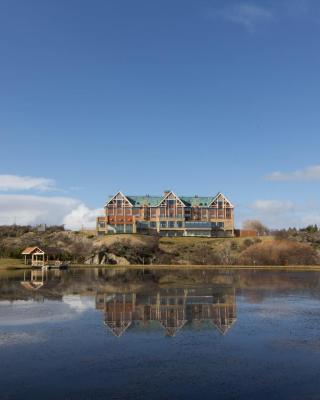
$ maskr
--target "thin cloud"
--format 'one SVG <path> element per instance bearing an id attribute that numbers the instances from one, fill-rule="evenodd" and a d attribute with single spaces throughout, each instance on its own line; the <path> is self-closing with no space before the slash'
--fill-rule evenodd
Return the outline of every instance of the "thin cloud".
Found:
<path id="1" fill-rule="evenodd" d="M 235 4 L 229 7 L 227 7 L 219 12 L 220 16 L 231 22 L 241 25 L 249 31 L 253 32 L 256 26 L 262 23 L 270 22 L 274 20 L 274 16 L 272 12 L 265 8 L 255 5 L 247 3 L 243 3 L 241 4 Z"/>
<path id="2" fill-rule="evenodd" d="M 283 5 L 284 5 L 285 11 L 289 17 L 300 17 L 309 14 L 309 13 L 313 8 L 314 10 L 314 5 L 312 0 L 286 0 Z"/>
<path id="3" fill-rule="evenodd" d="M 266 179 L 270 181 L 315 181 L 320 180 L 320 165 L 313 165 L 315 166 L 311 166 L 304 169 L 298 170 L 291 172 L 283 172 L 277 171 L 270 174 L 266 176 Z"/>
<path id="4" fill-rule="evenodd" d="M 0 175 L 0 191 L 13 191 L 38 190 L 42 191 L 55 190 L 55 181 L 51 179 L 40 177 L 23 176 L 13 175 Z"/>
<path id="5" fill-rule="evenodd" d="M 295 205 L 291 202 L 290 201 L 268 200 L 257 200 L 252 204 L 251 208 L 256 211 L 260 213 L 271 215 L 281 214 L 286 213 L 295 209 Z"/>
<path id="6" fill-rule="evenodd" d="M 296 203 L 286 200 L 263 199 L 259 199 L 247 205 L 241 205 L 237 210 L 237 221 L 238 227 L 242 225 L 244 221 L 251 219 L 258 220 L 271 229 L 279 229 L 292 227 L 301 228 L 311 224 L 320 224 L 320 205 L 318 202 Z"/>

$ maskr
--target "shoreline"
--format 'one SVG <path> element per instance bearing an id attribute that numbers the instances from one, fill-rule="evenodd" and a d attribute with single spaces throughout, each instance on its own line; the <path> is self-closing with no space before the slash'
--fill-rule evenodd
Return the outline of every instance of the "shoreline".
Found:
<path id="1" fill-rule="evenodd" d="M 281 271 L 298 271 L 302 272 L 313 271 L 320 271 L 320 265 L 309 265 L 305 266 L 301 265 L 289 265 L 287 266 L 275 265 L 235 265 L 186 265 L 158 264 L 149 264 L 143 265 L 139 264 L 125 265 L 119 265 L 83 264 L 71 264 L 67 269 L 90 269 L 94 268 L 109 269 L 129 269 L 138 270 L 151 269 L 180 270 L 184 270 L 188 269 L 193 270 L 222 270 L 220 269 L 229 270 L 251 270 L 255 271 L 258 270 Z M 23 264 L 17 264 L 11 263 L 7 265 L 0 265 L 0 271 L 32 270 L 31 266 L 27 266 Z"/>

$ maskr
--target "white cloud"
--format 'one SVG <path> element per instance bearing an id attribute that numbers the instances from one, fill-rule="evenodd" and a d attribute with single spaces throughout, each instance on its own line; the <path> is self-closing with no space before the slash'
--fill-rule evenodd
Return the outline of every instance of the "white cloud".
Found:
<path id="1" fill-rule="evenodd" d="M 46 223 L 50 225 L 63 223 L 64 217 L 80 204 L 80 201 L 72 198 L 64 197 L 50 197 L 31 195 L 0 195 L 0 224 L 11 224 L 15 222 L 20 225 L 36 224 L 41 223 Z"/>
<path id="2" fill-rule="evenodd" d="M 311 224 L 316 224 L 320 225 L 320 204 L 311 201 L 306 203 L 294 203 L 290 201 L 285 201 L 265 199 L 263 200 L 259 199 L 248 205 L 240 205 L 236 210 L 236 223 L 238 227 L 242 226 L 243 222 L 249 219 L 255 219 L 260 221 L 265 225 L 272 229 L 279 229 L 292 227 L 301 228 Z"/>
<path id="3" fill-rule="evenodd" d="M 96 216 L 103 212 L 99 209 L 90 209 L 81 201 L 71 197 L 16 194 L 0 194 L 0 225 L 8 224 L 9 225 L 15 223 L 19 225 L 33 225 L 41 223 L 45 223 L 49 225 L 56 225 L 65 224 L 67 229 L 79 229 L 83 226 L 92 228 L 95 227 Z M 9 175 L 0 175 L 0 191 L 10 191 L 14 190 L 18 191 L 25 190 L 55 190 L 55 181 L 51 179 L 36 177 Z"/>
<path id="4" fill-rule="evenodd" d="M 226 19 L 230 21 L 241 25 L 245 27 L 248 31 L 253 31 L 256 25 L 274 20 L 273 14 L 268 10 L 262 7 L 253 4 L 245 3 L 240 4 L 235 4 L 231 6 L 226 8 L 218 13 Z"/>
<path id="5" fill-rule="evenodd" d="M 55 190 L 55 184 L 54 180 L 46 178 L 40 177 L 21 176 L 15 175 L 0 175 L 0 190 L 5 191 L 16 190 L 20 191 L 21 190 L 30 190 L 32 189 L 44 191 L 49 190 Z"/>
<path id="6" fill-rule="evenodd" d="M 103 214 L 101 209 L 90 209 L 83 204 L 80 204 L 65 216 L 63 222 L 67 229 L 77 230 L 81 228 L 82 226 L 86 228 L 94 228 L 96 225 L 96 217 Z"/>
<path id="7" fill-rule="evenodd" d="M 295 209 L 295 205 L 291 202 L 289 201 L 267 200 L 257 200 L 252 204 L 251 208 L 256 211 L 260 213 L 273 215 L 286 213 Z"/>
<path id="8" fill-rule="evenodd" d="M 320 180 L 320 165 L 313 165 L 315 166 L 311 166 L 304 169 L 298 170 L 291 172 L 283 172 L 277 171 L 270 174 L 266 176 L 266 179 L 270 181 L 311 181 Z"/>
<path id="9" fill-rule="evenodd" d="M 90 227 L 95 227 L 95 218 L 102 210 L 91 210 L 83 204 L 80 200 L 66 197 L 50 197 L 30 195 L 0 195 L 0 224 L 11 224 L 15 222 L 20 225 L 32 225 L 40 223 L 45 223 L 49 225 L 60 224 L 66 224 L 66 229 L 79 229 L 81 226 Z"/>

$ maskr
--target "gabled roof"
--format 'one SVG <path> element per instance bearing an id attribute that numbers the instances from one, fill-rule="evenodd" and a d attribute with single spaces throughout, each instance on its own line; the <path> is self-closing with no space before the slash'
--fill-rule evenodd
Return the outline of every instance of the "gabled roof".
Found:
<path id="1" fill-rule="evenodd" d="M 53 247 L 43 247 L 35 246 L 33 247 L 27 247 L 27 248 L 23 250 L 22 255 L 29 255 L 37 251 L 41 253 L 45 253 L 51 255 L 57 255 L 60 253 L 60 249 Z"/>
<path id="2" fill-rule="evenodd" d="M 172 191 L 168 191 L 163 197 L 158 204 L 159 205 L 171 195 L 172 195 L 184 205 L 185 205 L 184 203 L 179 196 L 178 196 Z"/>
<path id="3" fill-rule="evenodd" d="M 33 253 L 34 251 L 39 250 L 40 250 L 40 248 L 35 246 L 33 247 L 28 247 L 24 249 L 21 253 L 23 255 L 29 255 Z"/>
<path id="4" fill-rule="evenodd" d="M 131 200 L 120 191 L 118 191 L 115 195 L 111 196 L 110 195 L 105 205 L 105 208 L 110 202 L 111 201 L 116 197 L 116 196 L 120 194 L 123 197 L 127 200 L 128 200 L 128 202 L 132 204 L 130 201 Z"/>
<path id="5" fill-rule="evenodd" d="M 224 200 L 228 202 L 232 208 L 234 208 L 233 204 L 229 201 L 227 197 L 225 196 L 220 192 L 218 192 L 216 196 L 215 195 L 210 204 L 210 205 L 220 197 L 220 196 L 224 198 Z"/>
<path id="6" fill-rule="evenodd" d="M 105 206 L 119 194 L 123 196 L 132 206 L 137 207 L 141 207 L 145 205 L 152 207 L 156 207 L 167 197 L 172 194 L 182 201 L 183 204 L 188 207 L 208 207 L 216 200 L 221 196 L 228 202 L 229 202 L 231 207 L 234 207 L 230 201 L 219 191 L 215 196 L 177 196 L 174 192 L 170 191 L 164 196 L 153 196 L 149 195 L 139 196 L 130 196 L 132 195 L 125 196 L 122 192 L 118 191 L 114 196 L 110 196 L 107 201 Z"/>

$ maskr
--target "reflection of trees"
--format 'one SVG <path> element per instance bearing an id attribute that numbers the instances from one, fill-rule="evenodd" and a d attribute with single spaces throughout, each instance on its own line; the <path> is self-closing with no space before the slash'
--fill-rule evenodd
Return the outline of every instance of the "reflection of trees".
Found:
<path id="1" fill-rule="evenodd" d="M 199 328 L 210 325 L 218 330 L 221 334 L 225 334 L 229 330 L 236 320 L 236 301 L 234 288 L 230 287 L 223 290 L 219 289 L 207 288 L 177 289 L 160 289 L 154 294 L 135 293 L 117 294 L 97 294 L 96 299 L 96 307 L 104 312 L 104 322 L 108 329 L 116 336 L 120 336 L 130 327 L 137 324 L 144 326 L 155 322 L 164 329 L 167 336 L 173 336 L 186 325 L 195 326 Z"/>
<path id="2" fill-rule="evenodd" d="M 229 270 L 225 269 L 217 270 L 195 269 L 149 269 L 119 268 L 115 269 L 101 268 L 75 269 L 71 268 L 67 271 L 61 271 L 55 270 L 45 271 L 44 285 L 37 289 L 32 288 L 33 282 L 28 288 L 20 283 L 26 281 L 41 281 L 41 276 L 31 278 L 32 270 L 23 271 L 19 270 L 13 271 L 0 270 L 0 299 L 8 301 L 34 299 L 41 301 L 45 298 L 50 299 L 61 299 L 63 295 L 74 294 L 89 296 L 94 296 L 98 293 L 132 293 L 153 291 L 162 295 L 165 287 L 180 287 L 184 286 L 191 287 L 236 287 L 238 295 L 244 296 L 248 302 L 257 303 L 269 297 L 274 297 L 284 293 L 293 293 L 299 290 L 307 290 L 313 296 L 319 299 L 320 277 L 319 272 L 282 271 Z M 189 289 L 188 298 L 193 290 Z M 197 324 L 197 320 L 193 320 L 193 324 Z M 34 273 L 41 274 L 41 270 Z"/>

